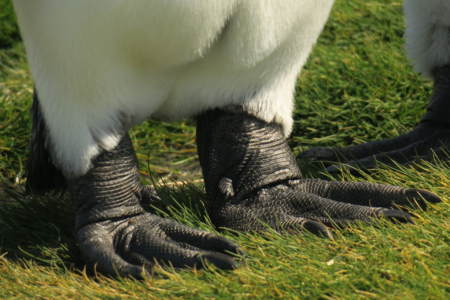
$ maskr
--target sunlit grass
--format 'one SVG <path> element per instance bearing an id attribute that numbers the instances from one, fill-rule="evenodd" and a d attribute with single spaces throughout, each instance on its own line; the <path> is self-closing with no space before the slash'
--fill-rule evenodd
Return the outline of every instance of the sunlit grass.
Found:
<path id="1" fill-rule="evenodd" d="M 168 269 L 154 270 L 154 277 L 145 281 L 113 280 L 100 276 L 86 276 L 74 237 L 74 212 L 68 196 L 23 197 L 19 190 L 0 193 L 0 298 L 100 298 L 105 299 L 150 298 L 258 298 L 279 297 L 305 299 L 365 298 L 424 299 L 447 299 L 450 292 L 450 206 L 450 169 L 446 161 L 423 162 L 420 168 L 382 166 L 376 170 L 355 176 L 348 172 L 332 175 L 304 160 L 300 165 L 305 177 L 317 177 L 328 180 L 367 181 L 429 190 L 439 195 L 445 203 L 429 206 L 428 211 L 412 211 L 418 226 L 402 225 L 381 221 L 375 226 L 358 224 L 342 231 L 333 230 L 335 240 L 326 240 L 310 235 L 295 236 L 219 233 L 237 242 L 247 251 L 247 266 L 231 272 L 214 269 L 175 271 Z M 315 146 L 344 146 L 398 135 L 408 131 L 418 123 L 431 93 L 431 84 L 412 72 L 403 52 L 401 3 L 393 1 L 340 0 L 336 3 L 330 19 L 298 81 L 296 92 L 295 126 L 289 142 L 295 152 Z M 20 182 L 26 160 L 26 151 L 30 121 L 28 112 L 31 102 L 33 85 L 22 44 L 0 50 L 0 176 L 2 183 L 11 185 Z M 170 124 L 148 121 L 132 129 L 131 134 L 140 162 L 144 182 L 152 174 L 167 181 L 189 180 L 201 178 L 196 152 L 194 123 L 188 121 Z M 194 227 L 216 232 L 206 213 L 208 207 L 202 183 L 179 186 L 156 185 L 163 201 L 146 209 Z"/>

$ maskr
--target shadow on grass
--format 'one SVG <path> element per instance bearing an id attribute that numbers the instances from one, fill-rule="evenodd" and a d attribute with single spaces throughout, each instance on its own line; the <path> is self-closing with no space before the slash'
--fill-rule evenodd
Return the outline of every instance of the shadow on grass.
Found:
<path id="1" fill-rule="evenodd" d="M 67 194 L 61 195 L 27 196 L 4 188 L 9 196 L 15 200 L 14 202 L 5 203 L 0 205 L 0 218 L 1 254 L 12 261 L 24 259 L 33 259 L 38 265 L 51 266 L 57 265 L 64 268 L 71 269 L 76 268 L 82 270 L 83 266 L 80 253 L 74 237 L 75 214 L 70 200 Z"/>
<path id="2" fill-rule="evenodd" d="M 25 195 L 2 185 L 1 189 L 13 200 L 5 203 L 0 203 L 0 255 L 11 261 L 32 260 L 39 266 L 56 266 L 61 269 L 83 271 L 84 265 L 75 238 L 75 211 L 69 196 L 67 193 L 60 195 L 49 194 L 45 195 Z M 162 200 L 149 204 L 142 205 L 149 212 L 174 219 L 184 224 L 197 228 L 211 230 L 212 225 L 207 214 L 206 197 L 202 186 L 186 183 L 181 186 L 171 187 L 164 185 L 155 186 Z"/>
<path id="3" fill-rule="evenodd" d="M 84 265 L 75 238 L 75 212 L 68 194 L 60 195 L 28 196 L 0 187 L 14 200 L 6 203 L 0 203 L 0 256 L 4 256 L 10 261 L 31 260 L 38 265 L 51 267 L 56 266 L 60 269 L 83 271 Z M 338 174 L 330 174 L 321 167 L 307 161 L 300 161 L 300 166 L 305 176 L 331 180 L 382 182 L 389 184 L 426 189 L 440 194 L 444 196 L 448 195 L 448 191 L 441 181 L 450 178 L 450 170 L 447 163 L 436 159 L 432 163 L 423 161 L 421 170 L 404 167 L 376 169 L 370 173 L 361 172 L 363 176 L 354 177 L 349 170 Z M 173 219 L 181 223 L 192 227 L 217 233 L 217 229 L 212 224 L 208 215 L 209 206 L 206 197 L 203 184 L 185 183 L 180 186 L 171 186 L 164 184 L 154 186 L 162 200 L 142 204 L 146 210 L 159 216 Z"/>
<path id="4" fill-rule="evenodd" d="M 159 216 L 173 219 L 183 224 L 200 229 L 217 232 L 212 224 L 208 214 L 209 206 L 203 184 L 199 184 L 188 182 L 183 182 L 182 185 L 176 186 L 169 186 L 164 183 L 160 184 L 156 184 L 152 182 L 161 200 L 146 204 L 143 204 L 144 209 Z"/>

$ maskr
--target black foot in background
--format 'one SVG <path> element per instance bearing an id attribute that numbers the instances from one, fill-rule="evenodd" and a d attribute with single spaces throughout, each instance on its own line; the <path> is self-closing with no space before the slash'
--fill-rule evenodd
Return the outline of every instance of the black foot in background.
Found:
<path id="1" fill-rule="evenodd" d="M 328 167 L 328 171 L 335 171 L 343 167 L 360 166 L 370 169 L 376 167 L 378 161 L 388 165 L 392 165 L 396 163 L 404 165 L 412 164 L 421 159 L 431 160 L 435 155 L 444 160 L 450 160 L 450 64 L 435 70 L 434 74 L 435 82 L 434 91 L 427 108 L 427 112 L 422 117 L 420 125 L 410 132 L 394 138 L 371 142 L 359 145 L 342 148 L 336 148 L 318 147 L 307 150 L 298 156 L 298 158 L 311 158 L 315 160 L 320 161 L 327 165 L 342 162 L 346 164 L 339 164 Z"/>
<path id="2" fill-rule="evenodd" d="M 331 172 L 344 168 L 363 167 L 370 169 L 377 167 L 378 162 L 387 165 L 393 165 L 396 163 L 402 165 L 407 165 L 412 164 L 421 160 L 431 160 L 435 155 L 444 160 L 450 160 L 450 127 L 448 128 L 430 123 L 422 123 L 409 133 L 394 138 L 371 142 L 359 145 L 342 148 L 336 148 L 318 147 L 307 150 L 297 157 L 303 159 L 311 159 L 322 162 L 328 167 L 327 170 Z"/>
<path id="3" fill-rule="evenodd" d="M 141 200 L 150 201 L 158 199 L 156 194 L 152 188 L 139 185 L 139 173 L 137 159 L 128 133 L 121 141 L 116 148 L 108 152 L 103 152 L 93 160 L 93 168 L 86 174 L 74 180 L 67 180 L 67 185 L 77 212 L 76 223 L 76 234 L 83 259 L 88 269 L 92 271 L 97 271 L 105 275 L 116 276 L 142 278 L 156 263 L 177 268 L 193 267 L 201 268 L 206 261 L 222 269 L 232 269 L 237 268 L 237 264 L 230 252 L 238 255 L 241 251 L 238 245 L 232 241 L 205 231 L 197 230 L 168 219 L 164 219 L 144 211 L 140 205 Z"/>
<path id="4" fill-rule="evenodd" d="M 345 225 L 356 221 L 371 222 L 376 218 L 386 218 L 406 223 L 415 223 L 407 212 L 395 209 L 397 206 L 427 209 L 427 202 L 436 203 L 441 202 L 438 196 L 426 191 L 371 183 L 333 182 L 311 179 L 303 179 L 295 160 L 285 140 L 281 126 L 277 124 L 264 122 L 235 107 L 224 110 L 216 110 L 207 112 L 198 117 L 197 128 L 197 142 L 200 161 L 203 171 L 207 195 L 212 204 L 210 216 L 215 225 L 241 231 L 266 231 L 267 226 L 282 233 L 285 229 L 305 230 L 327 237 L 332 237 L 326 226 Z"/>

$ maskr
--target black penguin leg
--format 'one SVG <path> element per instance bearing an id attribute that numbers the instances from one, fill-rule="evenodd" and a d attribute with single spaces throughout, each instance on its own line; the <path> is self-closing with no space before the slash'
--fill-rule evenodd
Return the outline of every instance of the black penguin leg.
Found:
<path id="1" fill-rule="evenodd" d="M 49 148 L 49 143 L 46 126 L 43 116 L 39 101 L 38 93 L 35 88 L 33 95 L 33 102 L 30 111 L 32 121 L 30 134 L 31 136 L 31 140 L 28 147 L 28 159 L 26 169 L 26 175 L 27 180 L 26 185 L 28 192 L 37 193 L 44 193 L 49 191 L 60 192 L 66 190 L 66 184 L 62 172 L 55 167 L 52 161 Z"/>
<path id="2" fill-rule="evenodd" d="M 332 182 L 311 179 L 303 179 L 294 157 L 287 144 L 280 125 L 266 122 L 244 112 L 239 108 L 234 107 L 229 109 L 209 111 L 199 116 L 197 126 L 197 137 L 198 151 L 204 177 L 208 199 L 212 202 L 211 219 L 216 226 L 245 231 L 255 230 L 260 231 L 266 230 L 268 226 L 278 231 L 285 229 L 307 230 L 319 235 L 331 237 L 330 233 L 324 225 L 347 224 L 359 220 L 369 223 L 375 218 L 385 217 L 403 222 L 414 223 L 409 213 L 391 208 L 398 206 L 427 209 L 427 202 L 436 203 L 442 201 L 435 195 L 426 191 L 414 189 L 407 189 L 394 186 L 366 183 Z"/>
<path id="3" fill-rule="evenodd" d="M 168 219 L 164 219 L 144 211 L 140 204 L 143 201 L 151 201 L 157 197 L 152 188 L 140 186 L 139 181 L 139 172 L 137 160 L 130 137 L 127 133 L 115 148 L 109 151 L 104 151 L 92 160 L 92 168 L 83 176 L 76 178 L 64 178 L 76 211 L 76 237 L 85 263 L 89 270 L 100 272 L 105 275 L 141 278 L 157 262 L 163 265 L 170 265 L 176 268 L 193 267 L 202 268 L 205 259 L 220 268 L 225 269 L 233 269 L 237 267 L 237 263 L 228 252 L 235 253 L 240 252 L 238 245 L 232 241 L 205 231 L 197 230 Z M 40 108 L 36 96 L 34 109 Z M 43 117 L 41 112 L 38 117 Z"/>
<path id="4" fill-rule="evenodd" d="M 342 165 L 330 166 L 328 170 L 333 171 L 341 167 L 350 166 L 363 166 L 369 168 L 375 167 L 378 162 L 392 165 L 394 161 L 400 164 L 409 164 L 421 159 L 430 159 L 435 155 L 446 160 L 450 160 L 450 153 L 446 150 L 450 148 L 450 65 L 446 65 L 435 70 L 433 74 L 435 81 L 434 90 L 428 105 L 427 111 L 422 117 L 419 125 L 412 131 L 394 138 L 371 142 L 359 145 L 347 147 L 342 149 L 336 148 L 317 147 L 308 150 L 299 155 L 299 158 L 312 158 L 326 163 L 347 162 Z"/>
<path id="5" fill-rule="evenodd" d="M 86 174 L 74 180 L 67 180 L 68 188 L 72 196 L 77 213 L 76 222 L 77 237 L 84 260 L 88 267 L 95 268 L 103 274 L 138 277 L 143 274 L 143 265 L 150 267 L 154 265 L 156 261 L 162 264 L 171 265 L 176 268 L 193 267 L 201 268 L 203 258 L 207 260 L 220 268 L 227 269 L 235 269 L 237 265 L 233 258 L 224 251 L 238 253 L 238 245 L 231 241 L 204 231 L 197 230 L 168 219 L 164 219 L 146 212 L 140 206 L 143 192 L 139 184 L 139 174 L 137 160 L 130 138 L 127 133 L 114 150 L 103 152 L 93 160 L 93 168 Z"/>

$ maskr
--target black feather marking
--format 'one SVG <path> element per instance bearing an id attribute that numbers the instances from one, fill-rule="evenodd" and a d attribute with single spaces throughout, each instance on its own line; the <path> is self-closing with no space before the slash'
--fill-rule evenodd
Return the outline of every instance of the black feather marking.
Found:
<path id="1" fill-rule="evenodd" d="M 49 146 L 51 144 L 48 140 L 49 136 L 46 132 L 46 126 L 43 114 L 40 107 L 37 91 L 34 89 L 33 102 L 30 111 L 32 119 L 31 132 L 31 140 L 29 146 L 29 154 L 26 169 L 27 184 L 26 182 L 27 191 L 32 193 L 59 192 L 63 192 L 66 188 L 66 183 L 61 171 L 56 168 L 52 161 Z"/>

